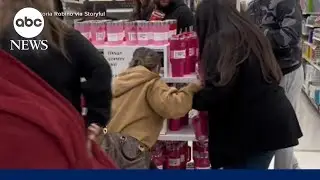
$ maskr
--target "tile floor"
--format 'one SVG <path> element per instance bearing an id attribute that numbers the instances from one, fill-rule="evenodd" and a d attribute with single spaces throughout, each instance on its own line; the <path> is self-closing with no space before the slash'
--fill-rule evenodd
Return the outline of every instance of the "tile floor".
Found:
<path id="1" fill-rule="evenodd" d="M 301 93 L 300 106 L 297 113 L 304 136 L 301 138 L 300 143 L 295 149 L 295 154 L 298 160 L 301 169 L 320 169 L 320 116 L 317 112 L 314 107 L 304 93 Z M 270 166 L 271 170 L 273 166 L 273 161 Z"/>

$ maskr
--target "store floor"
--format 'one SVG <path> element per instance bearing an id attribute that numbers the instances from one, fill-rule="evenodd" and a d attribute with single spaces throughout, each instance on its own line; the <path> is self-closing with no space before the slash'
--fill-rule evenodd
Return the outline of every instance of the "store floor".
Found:
<path id="1" fill-rule="evenodd" d="M 298 160 L 301 169 L 320 169 L 320 116 L 317 112 L 314 107 L 309 101 L 305 94 L 301 93 L 300 104 L 299 110 L 298 110 L 297 114 L 299 118 L 300 124 L 304 134 L 300 141 L 300 145 L 295 148 L 295 154 Z M 273 169 L 273 161 L 270 166 L 270 169 Z"/>

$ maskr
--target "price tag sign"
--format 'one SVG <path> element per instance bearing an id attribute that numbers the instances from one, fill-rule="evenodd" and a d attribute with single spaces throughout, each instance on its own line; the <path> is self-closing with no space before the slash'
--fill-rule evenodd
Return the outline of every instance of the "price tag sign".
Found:
<path id="1" fill-rule="evenodd" d="M 128 68 L 134 52 L 138 47 L 128 46 L 106 46 L 104 49 L 104 56 L 106 60 L 107 60 L 111 67 L 113 75 L 113 77 L 115 77 L 122 72 Z"/>

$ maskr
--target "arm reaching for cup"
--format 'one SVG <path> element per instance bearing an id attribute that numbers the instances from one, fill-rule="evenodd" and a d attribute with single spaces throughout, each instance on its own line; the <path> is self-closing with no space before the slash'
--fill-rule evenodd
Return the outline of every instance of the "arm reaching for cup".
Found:
<path id="1" fill-rule="evenodd" d="M 198 92 L 202 88 L 200 80 L 197 80 L 193 83 L 191 83 L 184 87 L 178 89 L 174 87 L 170 87 L 163 81 L 159 79 L 155 82 L 153 86 L 149 91 L 147 95 L 147 98 L 152 108 L 160 115 L 165 118 L 170 119 L 178 118 L 183 116 L 189 112 L 192 108 L 192 99 L 194 94 Z"/>

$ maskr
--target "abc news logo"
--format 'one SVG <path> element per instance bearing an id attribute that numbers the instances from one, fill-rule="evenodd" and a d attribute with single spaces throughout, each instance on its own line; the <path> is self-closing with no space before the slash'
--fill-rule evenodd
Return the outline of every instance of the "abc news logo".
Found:
<path id="1" fill-rule="evenodd" d="M 22 27 L 30 27 L 34 26 L 37 27 L 41 27 L 43 23 L 41 19 L 37 19 L 39 18 L 32 20 L 34 19 L 28 19 L 30 18 L 26 17 L 23 19 L 20 18 L 15 21 L 16 26 L 21 28 Z"/>
<path id="2" fill-rule="evenodd" d="M 46 40 L 38 40 L 32 39 L 39 35 L 42 31 L 44 27 L 44 19 L 41 13 L 37 10 L 33 8 L 27 7 L 29 8 L 24 8 L 22 9 L 15 15 L 13 23 L 15 31 L 22 37 L 26 39 L 20 40 L 10 40 L 11 50 L 15 50 L 15 49 L 24 51 L 33 50 L 47 50 L 48 48 L 48 41 Z"/>

